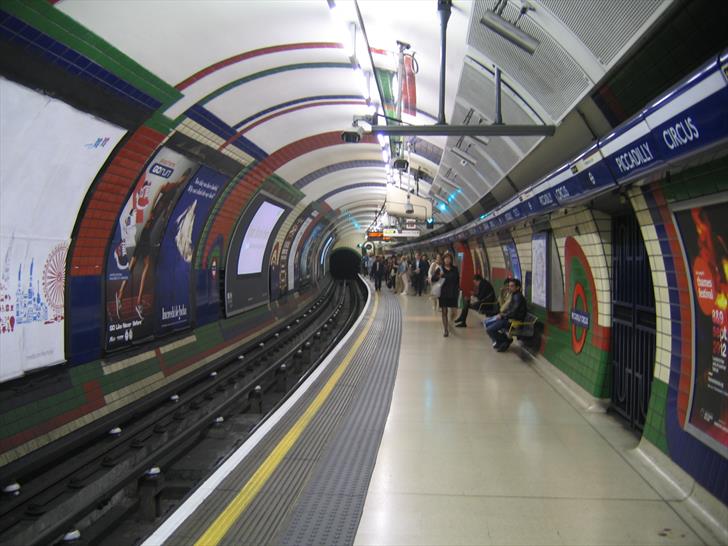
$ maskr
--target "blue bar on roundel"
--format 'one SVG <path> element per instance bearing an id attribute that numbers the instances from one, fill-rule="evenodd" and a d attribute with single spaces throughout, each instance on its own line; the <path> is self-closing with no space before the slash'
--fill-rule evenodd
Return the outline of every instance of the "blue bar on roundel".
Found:
<path id="1" fill-rule="evenodd" d="M 570 165 L 571 172 L 575 174 L 577 183 L 572 185 L 577 191 L 583 194 L 587 194 L 601 191 L 608 187 L 616 185 L 616 180 L 609 169 L 597 144 L 595 143 L 572 161 Z"/>

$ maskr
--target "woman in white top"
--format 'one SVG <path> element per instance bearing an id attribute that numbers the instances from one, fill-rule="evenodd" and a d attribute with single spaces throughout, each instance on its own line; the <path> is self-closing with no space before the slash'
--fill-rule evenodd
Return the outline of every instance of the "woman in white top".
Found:
<path id="1" fill-rule="evenodd" d="M 432 284 L 432 279 L 433 275 L 437 269 L 441 270 L 442 258 L 440 254 L 436 254 L 435 258 L 430 265 L 428 272 L 427 278 L 431 287 Z M 433 307 L 433 311 L 437 312 L 438 306 L 438 297 L 430 295 L 430 297 Z"/>

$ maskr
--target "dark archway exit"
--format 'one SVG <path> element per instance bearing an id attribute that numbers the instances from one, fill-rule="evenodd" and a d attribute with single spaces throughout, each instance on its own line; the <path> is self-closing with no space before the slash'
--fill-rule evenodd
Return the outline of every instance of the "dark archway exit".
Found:
<path id="1" fill-rule="evenodd" d="M 612 231 L 612 366 L 612 408 L 627 420 L 633 428 L 643 430 L 648 408 L 656 349 L 655 299 L 649 260 L 638 222 L 633 214 L 613 218 Z"/>

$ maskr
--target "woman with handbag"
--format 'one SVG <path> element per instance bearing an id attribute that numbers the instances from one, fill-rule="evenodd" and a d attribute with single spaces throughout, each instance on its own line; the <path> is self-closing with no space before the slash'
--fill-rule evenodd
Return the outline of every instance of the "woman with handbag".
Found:
<path id="1" fill-rule="evenodd" d="M 433 279 L 438 282 L 441 278 L 444 281 L 440 287 L 439 302 L 442 315 L 442 319 L 444 331 L 444 337 L 449 337 L 448 318 L 448 309 L 450 307 L 453 317 L 457 307 L 459 292 L 459 272 L 457 268 L 453 263 L 453 256 L 449 253 L 443 254 L 443 265 L 441 270 L 435 272 Z"/>
<path id="2" fill-rule="evenodd" d="M 432 304 L 434 312 L 438 311 L 437 310 L 439 294 L 439 287 L 437 295 L 433 292 L 435 283 L 433 280 L 433 276 L 436 270 L 441 270 L 441 265 L 442 263 L 440 254 L 436 254 L 434 259 L 429 268 L 427 276 L 428 282 L 430 286 L 430 297 Z"/>

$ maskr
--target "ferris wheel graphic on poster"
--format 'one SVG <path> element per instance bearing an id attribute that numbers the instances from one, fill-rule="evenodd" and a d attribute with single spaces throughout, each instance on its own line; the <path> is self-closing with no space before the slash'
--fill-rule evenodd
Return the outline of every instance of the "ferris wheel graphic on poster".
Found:
<path id="1" fill-rule="evenodd" d="M 65 269 L 68 246 L 67 242 L 61 242 L 54 247 L 49 253 L 43 269 L 42 280 L 42 287 L 47 305 L 53 310 L 52 319 L 59 320 L 63 319 L 64 303 Z"/>

